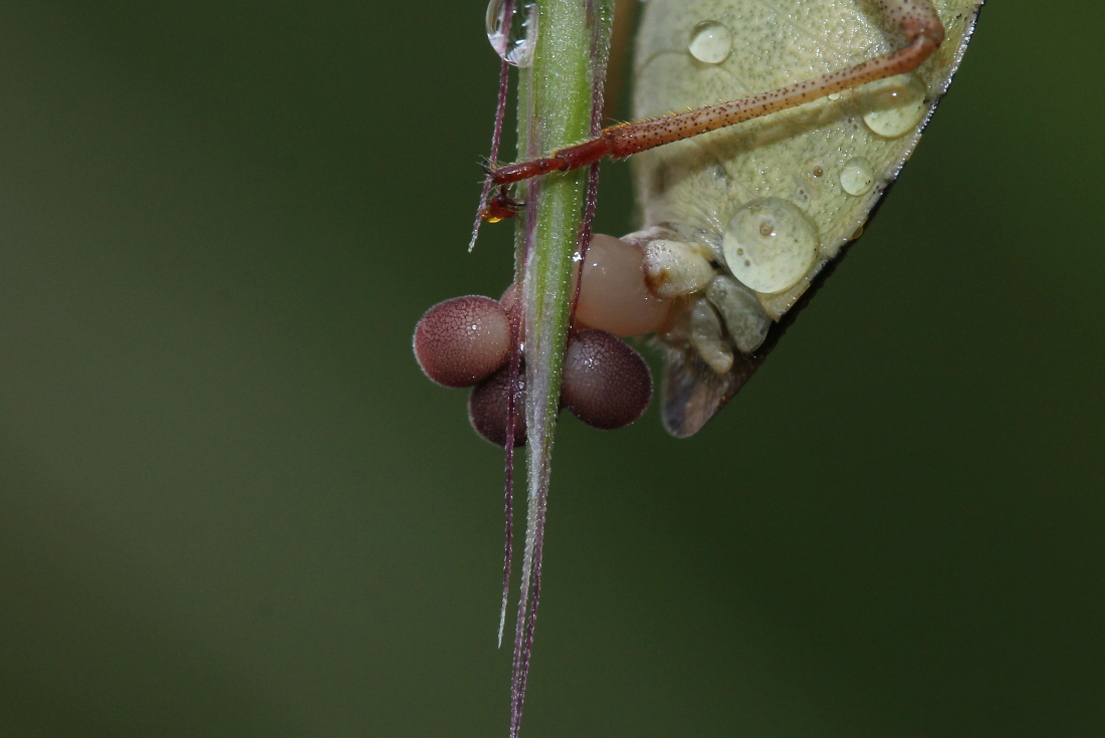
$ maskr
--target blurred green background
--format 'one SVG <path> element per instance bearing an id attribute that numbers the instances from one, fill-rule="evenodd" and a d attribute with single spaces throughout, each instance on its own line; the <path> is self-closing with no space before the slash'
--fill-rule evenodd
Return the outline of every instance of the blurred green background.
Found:
<path id="1" fill-rule="evenodd" d="M 0 6 L 0 736 L 505 736 L 510 653 L 495 650 L 501 541 L 501 455 L 468 430 L 463 394 L 423 380 L 408 348 L 414 322 L 431 303 L 466 292 L 497 295 L 510 277 L 510 227 L 489 228 L 473 256 L 464 249 L 490 133 L 497 65 L 483 32 L 483 3 L 13 1 Z M 1099 736 L 1105 733 L 1105 480 L 1102 368 L 1105 332 L 1099 33 L 1105 14 L 1098 3 L 993 0 L 953 89 L 881 214 L 745 391 L 697 437 L 680 443 L 663 434 L 655 409 L 629 431 L 604 435 L 565 418 L 556 454 L 542 611 L 524 730 L 525 736 Z M 598 229 L 619 234 L 635 227 L 626 165 L 605 167 Z"/>

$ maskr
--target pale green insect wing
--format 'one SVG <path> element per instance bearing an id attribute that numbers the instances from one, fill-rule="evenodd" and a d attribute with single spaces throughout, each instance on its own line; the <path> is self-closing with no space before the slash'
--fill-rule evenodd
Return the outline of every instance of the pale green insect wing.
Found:
<path id="1" fill-rule="evenodd" d="M 754 372 L 778 336 L 782 322 L 824 268 L 858 232 L 915 147 L 922 130 L 948 86 L 973 31 L 981 0 L 934 0 L 947 33 L 945 42 L 915 73 L 877 82 L 792 109 L 649 151 L 634 157 L 635 185 L 645 228 L 657 225 L 713 252 L 719 276 L 737 280 L 747 291 L 739 306 L 711 304 L 706 291 L 685 296 L 684 317 L 659 338 L 665 352 L 666 376 L 662 389 L 664 426 L 675 436 L 688 436 L 699 430 Z M 867 0 L 650 0 L 645 7 L 636 47 L 634 115 L 647 118 L 756 94 L 839 69 L 902 47 L 903 41 Z M 742 335 L 732 320 L 737 309 L 749 313 L 740 325 L 774 322 L 766 337 Z M 719 340 L 702 321 L 703 301 L 715 310 L 722 327 Z M 724 362 L 726 350 L 733 354 L 730 367 Z M 751 352 L 736 348 L 761 344 Z"/>

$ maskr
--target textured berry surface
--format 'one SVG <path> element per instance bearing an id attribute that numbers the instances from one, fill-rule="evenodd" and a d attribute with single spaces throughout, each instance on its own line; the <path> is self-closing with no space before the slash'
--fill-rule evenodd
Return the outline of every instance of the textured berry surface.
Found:
<path id="1" fill-rule="evenodd" d="M 510 344 L 510 328 L 508 314 L 497 300 L 481 296 L 467 296 L 447 300 L 430 308 L 416 326 L 413 342 L 415 355 L 424 373 L 434 382 L 449 387 L 465 387 L 473 385 L 489 376 L 505 363 Z"/>
<path id="2" fill-rule="evenodd" d="M 469 420 L 474 430 L 484 439 L 498 446 L 505 447 L 507 432 L 508 387 L 510 368 L 508 363 L 491 376 L 473 387 L 468 402 Z M 514 444 L 517 448 L 526 444 L 524 381 L 524 367 L 518 377 L 518 386 L 515 396 L 515 423 Z"/>
<path id="3" fill-rule="evenodd" d="M 638 419 L 646 409 L 651 398 L 652 384 L 651 374 L 645 361 L 635 350 L 610 333 L 594 330 L 579 331 L 569 343 L 563 378 L 562 401 L 576 417 L 587 424 L 600 429 L 614 429 L 626 426 Z"/>

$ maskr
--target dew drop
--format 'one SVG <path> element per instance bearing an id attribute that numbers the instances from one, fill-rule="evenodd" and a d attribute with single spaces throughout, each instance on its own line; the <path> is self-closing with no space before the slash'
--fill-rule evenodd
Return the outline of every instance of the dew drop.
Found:
<path id="1" fill-rule="evenodd" d="M 915 75 L 900 75 L 871 84 L 865 89 L 864 107 L 867 111 L 862 118 L 870 130 L 880 136 L 887 138 L 898 138 L 913 130 L 923 118 L 926 110 L 925 99 L 926 89 L 924 83 Z"/>
<path id="2" fill-rule="evenodd" d="M 486 14 L 486 30 L 489 42 L 498 55 L 510 64 L 520 67 L 529 67 L 532 63 L 537 34 L 538 16 L 537 4 L 531 3 L 514 2 L 509 34 L 504 33 L 506 21 L 504 0 L 490 0 Z"/>
<path id="3" fill-rule="evenodd" d="M 839 177 L 842 188 L 849 194 L 855 196 L 861 196 L 870 191 L 874 184 L 874 174 L 871 164 L 866 158 L 858 157 L 851 159 L 843 165 Z"/>
<path id="4" fill-rule="evenodd" d="M 710 20 L 697 24 L 692 32 L 688 47 L 690 54 L 699 61 L 710 64 L 718 64 L 726 60 L 732 51 L 732 35 L 728 27 L 718 22 Z"/>
<path id="5" fill-rule="evenodd" d="M 791 203 L 779 198 L 764 198 L 753 201 L 737 212 L 730 220 L 723 235 L 723 251 L 731 272 L 741 283 L 758 292 L 773 293 L 786 289 L 803 278 L 814 262 L 820 240 L 816 228 L 806 215 Z"/>

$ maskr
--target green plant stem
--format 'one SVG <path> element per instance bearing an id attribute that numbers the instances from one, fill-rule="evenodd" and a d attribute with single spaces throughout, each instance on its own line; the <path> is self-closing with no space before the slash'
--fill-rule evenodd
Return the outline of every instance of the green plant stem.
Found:
<path id="1" fill-rule="evenodd" d="M 519 221 L 516 244 L 519 263 L 523 265 L 527 449 L 527 527 L 515 645 L 514 704 L 512 714 L 512 736 L 517 734 L 539 587 L 546 503 L 551 471 L 551 459 L 560 399 L 560 386 L 574 294 L 573 268 L 582 217 L 587 173 L 586 169 L 529 180 L 525 188 L 525 213 Z M 530 159 L 589 138 L 595 97 L 593 86 L 602 82 L 602 74 L 594 74 L 594 64 L 604 66 L 612 16 L 612 0 L 538 0 L 539 16 L 537 42 L 533 64 L 521 74 L 519 98 L 519 159 Z"/>

